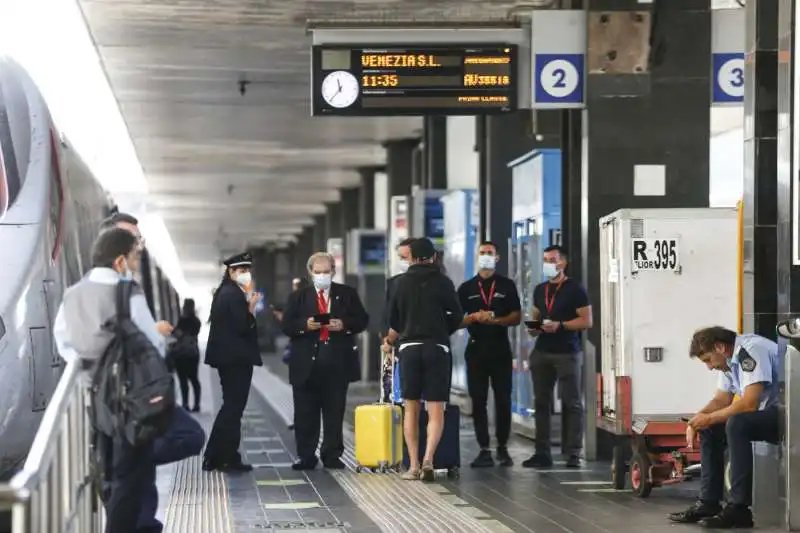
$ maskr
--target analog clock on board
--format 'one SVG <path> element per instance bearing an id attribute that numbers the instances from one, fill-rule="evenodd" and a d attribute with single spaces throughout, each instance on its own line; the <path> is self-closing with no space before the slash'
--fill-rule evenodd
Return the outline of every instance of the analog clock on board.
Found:
<path id="1" fill-rule="evenodd" d="M 360 90 L 358 80 L 350 73 L 346 71 L 335 71 L 328 74 L 322 81 L 321 90 L 322 96 L 326 103 L 335 108 L 345 108 L 350 106 L 357 100 Z"/>

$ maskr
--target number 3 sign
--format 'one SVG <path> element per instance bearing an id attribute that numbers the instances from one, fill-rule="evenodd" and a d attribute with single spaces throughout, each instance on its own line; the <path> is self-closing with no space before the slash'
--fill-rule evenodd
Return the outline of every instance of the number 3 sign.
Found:
<path id="1" fill-rule="evenodd" d="M 584 56 L 580 54 L 535 54 L 533 108 L 555 108 L 582 107 L 584 103 Z"/>
<path id="2" fill-rule="evenodd" d="M 726 104 L 743 102 L 745 90 L 745 81 L 744 76 L 745 62 L 743 53 L 715 53 L 713 56 L 713 81 L 712 104 Z"/>

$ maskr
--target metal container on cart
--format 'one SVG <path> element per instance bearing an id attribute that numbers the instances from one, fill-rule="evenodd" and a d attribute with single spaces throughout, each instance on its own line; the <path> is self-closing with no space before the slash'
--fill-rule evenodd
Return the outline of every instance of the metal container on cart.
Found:
<path id="1" fill-rule="evenodd" d="M 689 357 L 688 348 L 692 333 L 703 326 L 718 325 L 737 330 L 737 282 L 739 259 L 737 210 L 726 208 L 667 208 L 663 209 L 622 209 L 600 219 L 600 264 L 602 355 L 601 373 L 597 375 L 598 427 L 619 436 L 614 455 L 613 475 L 615 488 L 622 489 L 628 477 L 634 492 L 645 498 L 653 487 L 682 481 L 685 467 L 700 460 L 697 451 L 685 448 L 685 420 L 705 405 L 716 389 L 717 375 Z"/>

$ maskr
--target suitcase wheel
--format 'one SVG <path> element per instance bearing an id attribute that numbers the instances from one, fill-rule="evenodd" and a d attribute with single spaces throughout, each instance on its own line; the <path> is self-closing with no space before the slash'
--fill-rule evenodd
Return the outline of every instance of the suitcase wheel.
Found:
<path id="1" fill-rule="evenodd" d="M 384 474 L 388 472 L 390 467 L 384 464 L 385 465 L 381 465 L 379 468 L 380 473 Z"/>
<path id="2" fill-rule="evenodd" d="M 459 479 L 460 477 L 460 471 L 458 467 L 456 467 L 448 469 L 447 474 L 448 479 Z"/>
<path id="3" fill-rule="evenodd" d="M 363 467 L 359 464 L 360 465 L 356 465 L 355 470 L 356 473 L 361 473 L 363 469 Z"/>

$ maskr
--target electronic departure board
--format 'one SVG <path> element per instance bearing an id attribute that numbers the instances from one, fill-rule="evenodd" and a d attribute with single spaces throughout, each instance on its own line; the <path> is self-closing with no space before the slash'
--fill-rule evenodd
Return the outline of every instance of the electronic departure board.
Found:
<path id="1" fill-rule="evenodd" d="M 418 46 L 388 45 L 373 47 L 338 45 L 315 45 L 312 50 L 312 114 L 317 116 L 467 115 L 494 114 L 515 111 L 517 102 L 516 65 L 516 46 L 508 44 L 480 44 Z"/>

